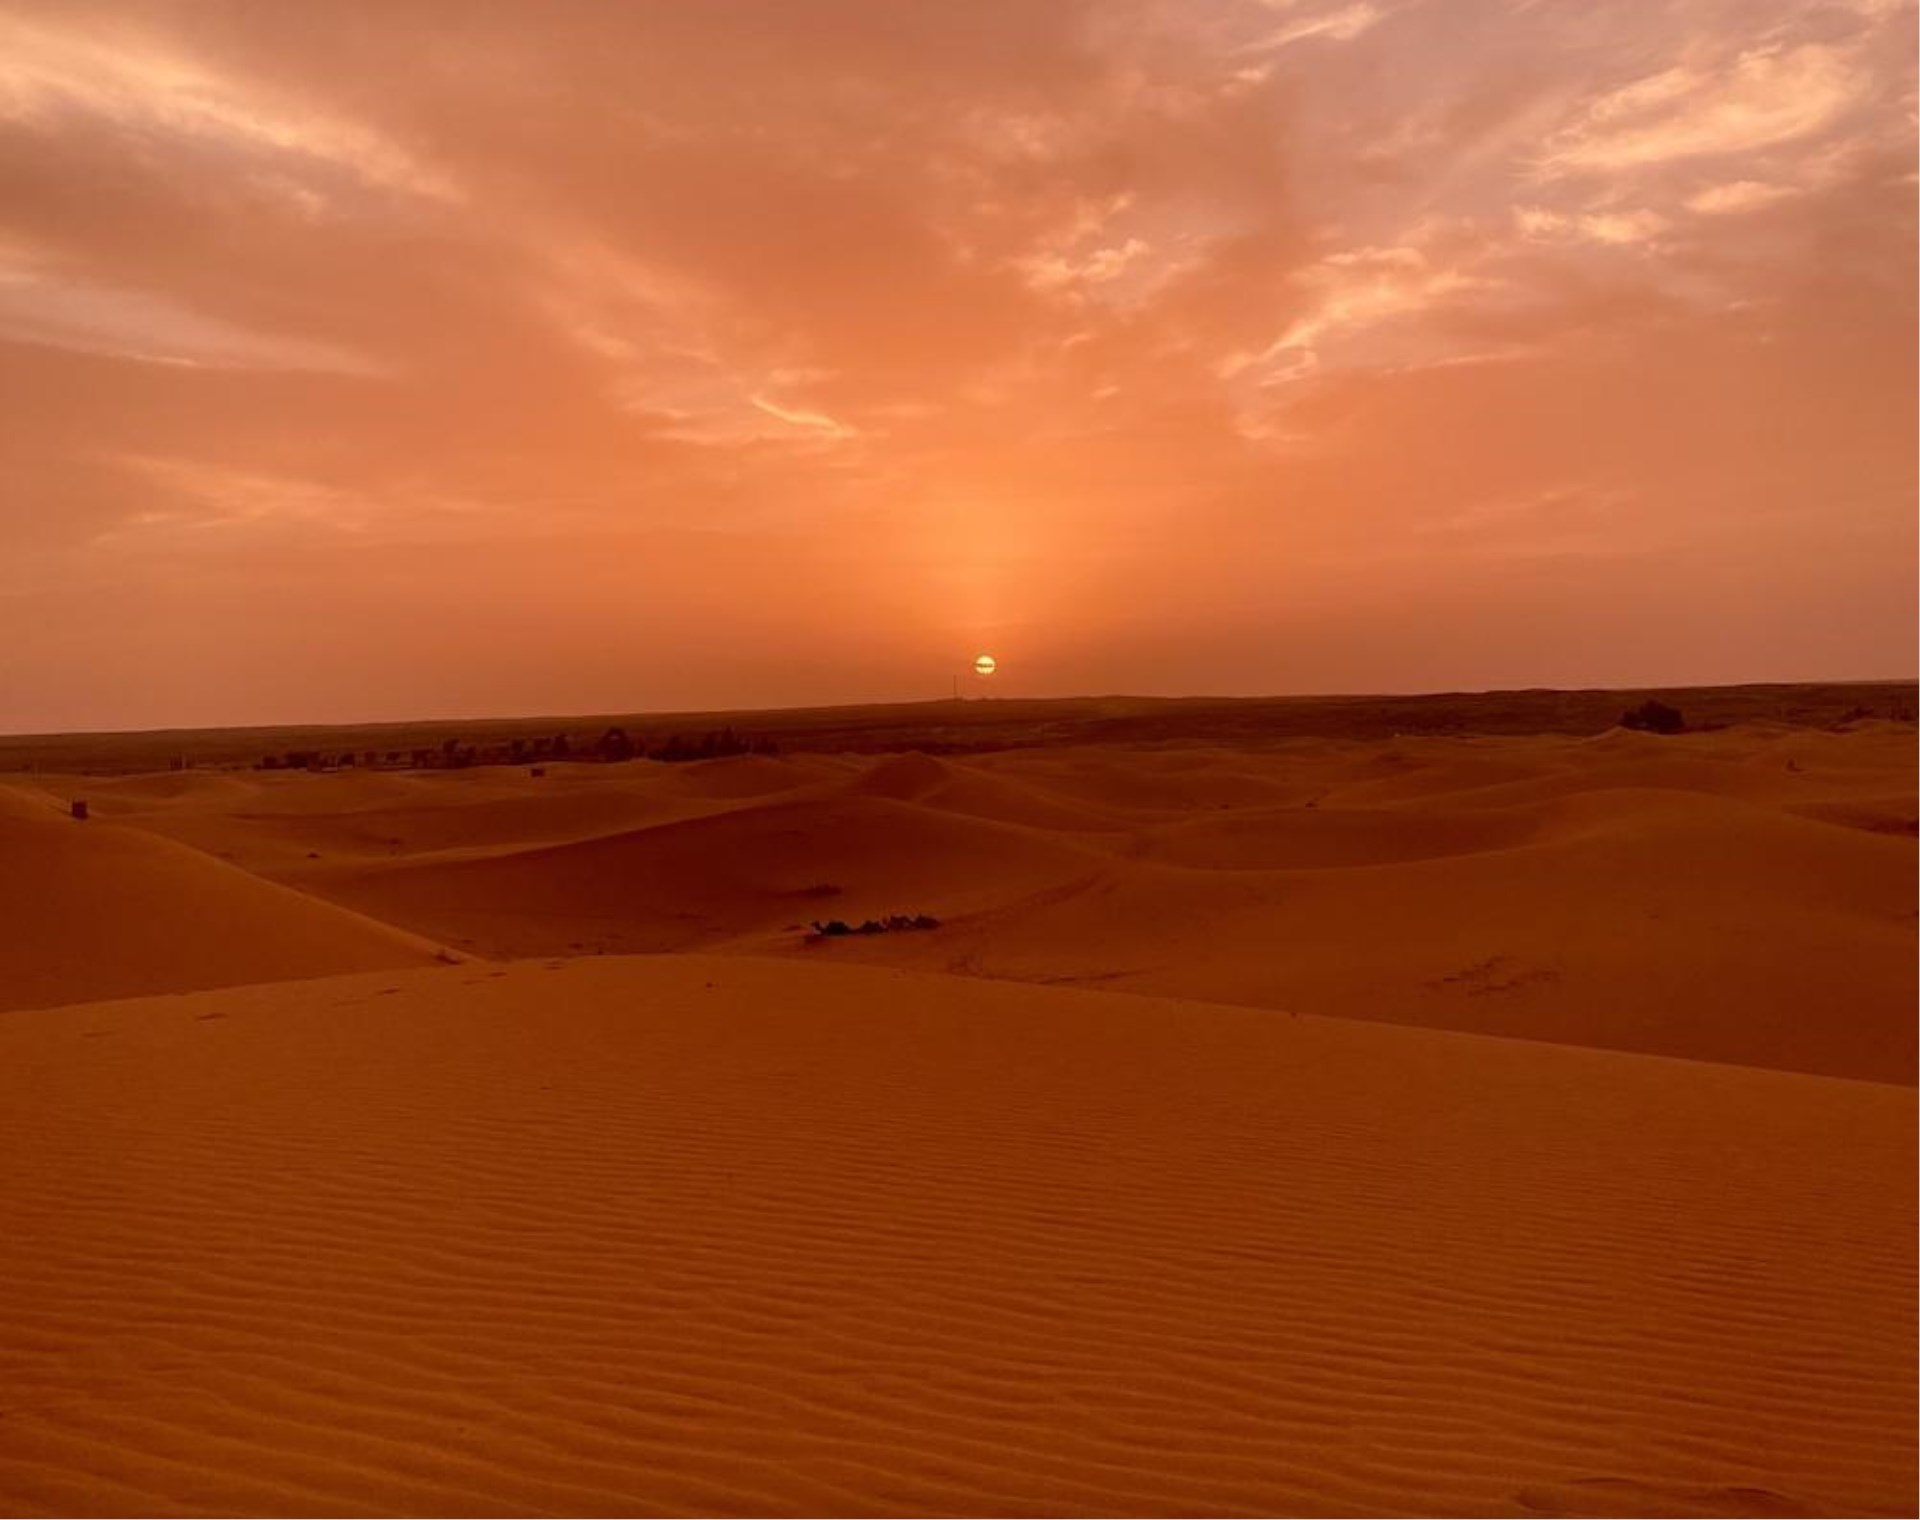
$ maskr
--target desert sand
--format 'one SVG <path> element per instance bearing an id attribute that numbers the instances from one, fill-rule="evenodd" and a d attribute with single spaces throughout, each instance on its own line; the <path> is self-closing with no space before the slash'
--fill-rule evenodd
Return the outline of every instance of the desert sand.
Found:
<path id="1" fill-rule="evenodd" d="M 964 756 L 815 754 L 524 769 L 0 777 L 0 1076 L 6 1163 L 0 1171 L 0 1512 L 1908 1514 L 1915 1513 L 1915 732 L 1872 720 L 1839 731 L 1750 723 L 1715 732 L 1039 747 Z M 810 922 L 931 914 L 937 930 L 819 939 Z"/>

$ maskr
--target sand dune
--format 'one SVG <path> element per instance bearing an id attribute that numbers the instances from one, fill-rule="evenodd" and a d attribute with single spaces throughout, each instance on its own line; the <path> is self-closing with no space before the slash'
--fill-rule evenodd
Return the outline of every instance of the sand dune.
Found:
<path id="1" fill-rule="evenodd" d="M 1018 778 L 1049 794 L 1125 815 L 1178 814 L 1205 808 L 1276 806 L 1305 802 L 1316 794 L 1319 778 L 1328 768 L 1343 769 L 1351 763 L 1349 747 L 1316 746 L 1303 754 L 1297 747 L 1266 753 L 1193 750 L 1148 751 L 1094 750 L 983 757 L 977 764 L 994 775 Z"/>
<path id="2" fill-rule="evenodd" d="M 1907 1083 L 1915 1079 L 1915 784 L 1913 729 L 1871 724 L 1848 734 L 1760 727 L 1670 738 L 1618 731 L 1593 738 L 1407 739 L 1378 744 L 1294 740 L 1265 749 L 1038 750 L 979 757 L 750 757 L 691 765 L 555 766 L 539 781 L 521 771 L 193 778 L 103 785 L 105 814 L 226 857 L 287 885 L 469 952 L 498 956 L 704 949 L 815 955 L 1009 979 L 1080 984 Z M 941 917 L 940 933 L 808 947 L 807 922 L 901 913 Z"/>
<path id="3" fill-rule="evenodd" d="M 89 797 L 98 815 L 157 832 L 271 875 L 298 870 L 310 859 L 395 859 L 435 855 L 466 856 L 519 847 L 535 847 L 717 812 L 746 800 L 805 789 L 839 777 L 831 763 L 781 762 L 744 757 L 700 766 L 552 765 L 537 782 L 526 768 L 486 768 L 456 772 L 189 773 L 173 776 L 71 780 L 68 789 Z"/>
<path id="4" fill-rule="evenodd" d="M 751 934 L 795 934 L 812 919 L 911 911 L 961 917 L 1089 876 L 1104 860 L 1066 839 L 1023 828 L 862 795 L 741 807 L 709 816 L 567 844 L 476 859 L 314 869 L 302 875 L 302 884 L 359 909 L 490 955 L 687 949 Z"/>
<path id="5" fill-rule="evenodd" d="M 174 842 L 97 819 L 80 824 L 65 816 L 56 798 L 36 788 L 0 784 L 0 999 L 0 1009 L 47 1006 L 93 999 L 198 989 L 429 963 L 439 947 L 427 940 L 265 880 Z"/>
<path id="6" fill-rule="evenodd" d="M 1245 1010 L 746 958 L 674 957 L 442 968 L 0 1018 L 8 1152 L 0 1249 L 0 1507 L 8 1512 L 1912 1514 L 1914 1501 L 1914 1094 L 1885 1086 Z"/>
<path id="7" fill-rule="evenodd" d="M 1913 1514 L 1915 1499 L 1915 785 L 1913 728 L 1868 723 L 1842 734 L 1759 726 L 1701 735 L 1285 741 L 1254 748 L 1039 749 L 978 756 L 817 756 L 413 773 L 199 772 L 0 784 L 0 1008 L 0 1069 L 8 1164 L 0 1170 L 0 1510 L 11 1513 Z M 933 913 L 936 931 L 811 941 L 808 921 Z M 439 943 L 484 956 L 546 959 L 432 965 Z"/>
<path id="8" fill-rule="evenodd" d="M 1436 809 L 1408 812 L 1377 808 L 1234 808 L 1140 830 L 1134 854 L 1198 870 L 1254 870 L 1348 868 L 1401 863 L 1450 855 L 1485 853 L 1524 844 L 1537 837 L 1543 824 L 1536 813 L 1514 810 L 1452 811 Z"/>
<path id="9" fill-rule="evenodd" d="M 1018 904 L 925 940 L 832 946 L 832 953 L 938 968 L 954 960 L 982 974 L 1041 980 L 1077 980 L 1226 1001 L 1907 1082 L 1914 1060 L 1913 852 L 1910 841 L 1840 829 L 1720 802 L 1653 795 L 1603 794 L 1536 826 L 1543 832 L 1532 844 L 1368 866 L 1258 870 L 1237 859 L 1233 870 L 1202 873 L 1124 864 L 1079 893 Z M 1342 844 L 1339 826 L 1322 842 Z"/>
<path id="10" fill-rule="evenodd" d="M 1065 832 L 1121 830 L 1129 825 L 1128 813 L 1111 805 L 1095 806 L 1052 795 L 1043 789 L 994 774 L 983 768 L 917 754 L 886 758 L 861 768 L 846 789 L 850 794 L 916 803 L 943 811 L 1000 822 Z"/>
<path id="11" fill-rule="evenodd" d="M 1790 810 L 1803 817 L 1880 834 L 1913 837 L 1920 833 L 1920 814 L 1911 793 L 1802 803 Z"/>

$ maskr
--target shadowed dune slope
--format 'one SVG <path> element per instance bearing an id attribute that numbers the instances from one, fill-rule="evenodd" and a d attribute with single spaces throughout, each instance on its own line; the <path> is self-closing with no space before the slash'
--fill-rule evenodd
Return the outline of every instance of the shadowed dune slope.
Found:
<path id="1" fill-rule="evenodd" d="M 0 1009 L 48 1006 L 97 999 L 209 988 L 429 963 L 438 947 L 419 937 L 261 879 L 177 843 L 103 821 L 74 822 L 36 791 L 0 788 Z"/>
<path id="2" fill-rule="evenodd" d="M 469 860 L 316 868 L 298 877 L 302 884 L 365 912 L 412 926 L 487 954 L 522 955 L 582 951 L 682 950 L 751 932 L 792 931 L 814 918 L 912 912 L 967 914 L 1087 875 L 1103 862 L 1067 838 L 880 798 L 855 796 L 741 807 L 725 813 L 558 846 Z"/>
<path id="3" fill-rule="evenodd" d="M 732 956 L 449 967 L 0 1018 L 8 1165 L 1 1173 L 0 1508 L 10 1513 L 1912 1514 L 1914 1499 L 1914 1094 L 1886 1086 L 1218 1007 Z"/>

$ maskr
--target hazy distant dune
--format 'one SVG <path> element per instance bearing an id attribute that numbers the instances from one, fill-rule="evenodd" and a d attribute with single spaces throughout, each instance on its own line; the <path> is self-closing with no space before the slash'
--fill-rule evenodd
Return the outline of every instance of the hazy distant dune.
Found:
<path id="1" fill-rule="evenodd" d="M 1298 742 L 1270 752 L 1194 748 L 1030 750 L 985 757 L 747 757 L 690 765 L 553 765 L 542 779 L 510 767 L 414 774 L 201 776 L 155 788 L 114 781 L 96 787 L 103 810 L 380 919 L 478 954 L 567 954 L 717 947 L 833 956 L 1014 979 L 1060 981 L 1898 1081 L 1914 1080 L 1914 742 L 1911 728 L 1868 724 L 1846 734 L 1745 728 L 1671 738 L 1616 731 L 1596 737 Z M 807 947 L 806 924 L 897 913 L 938 916 L 940 933 Z"/>
<path id="2" fill-rule="evenodd" d="M 1914 858 L 1911 840 L 1845 829 L 1718 799 L 1646 791 L 1598 793 L 1509 823 L 1538 837 L 1493 848 L 1340 864 L 1338 851 L 1354 844 L 1331 819 L 1317 864 L 1288 867 L 1236 855 L 1231 870 L 1193 871 L 1122 862 L 1091 890 L 1038 903 L 1019 903 L 925 943 L 864 944 L 848 952 L 932 968 L 956 963 L 984 975 L 1075 981 L 1260 1005 L 1909 1082 L 1914 1079 Z M 1223 850 L 1301 849 L 1306 832 L 1240 833 L 1210 820 L 1198 827 Z M 1373 843 L 1393 837 L 1373 824 Z M 1417 815 L 1406 832 L 1422 841 Z"/>
<path id="3" fill-rule="evenodd" d="M 1208 750 L 1144 750 L 1089 748 L 1066 751 L 1026 751 L 978 762 L 1004 776 L 1020 778 L 1037 787 L 1087 805 L 1135 815 L 1180 814 L 1203 808 L 1283 805 L 1304 801 L 1314 794 L 1317 767 L 1290 755 L 1282 764 L 1255 753 Z M 1330 756 L 1322 763 L 1338 767 L 1342 759 Z"/>
<path id="4" fill-rule="evenodd" d="M 774 792 L 819 784 L 813 771 L 783 767 L 771 781 L 762 773 L 709 774 L 724 761 L 682 767 L 551 765 L 536 783 L 525 766 L 439 772 L 222 773 L 197 771 L 164 778 L 69 778 L 64 784 L 95 799 L 100 812 L 276 875 L 300 871 L 309 857 L 400 858 L 439 854 L 470 855 L 585 838 L 707 814 Z M 163 795 L 137 785 L 149 779 L 174 781 Z"/>
<path id="5" fill-rule="evenodd" d="M 861 767 L 846 787 L 850 794 L 917 803 L 944 811 L 1007 823 L 1063 832 L 1109 832 L 1128 827 L 1129 812 L 1106 801 L 1066 795 L 1026 774 L 1015 779 L 981 764 L 968 764 L 916 754 L 889 757 Z"/>

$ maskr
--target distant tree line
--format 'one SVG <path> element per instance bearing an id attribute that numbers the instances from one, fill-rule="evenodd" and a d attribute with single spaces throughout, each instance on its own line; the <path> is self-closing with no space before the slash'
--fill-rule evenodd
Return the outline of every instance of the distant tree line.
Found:
<path id="1" fill-rule="evenodd" d="M 473 743 L 449 736 L 438 747 L 334 752 L 315 749 L 295 749 L 263 755 L 256 768 L 264 770 L 407 769 L 463 769 L 477 766 L 538 765 L 551 761 L 619 763 L 642 759 L 673 763 L 749 754 L 777 755 L 780 747 L 770 738 L 743 735 L 730 727 L 695 735 L 671 734 L 652 744 L 615 725 L 591 742 L 578 741 L 566 734 Z"/>

